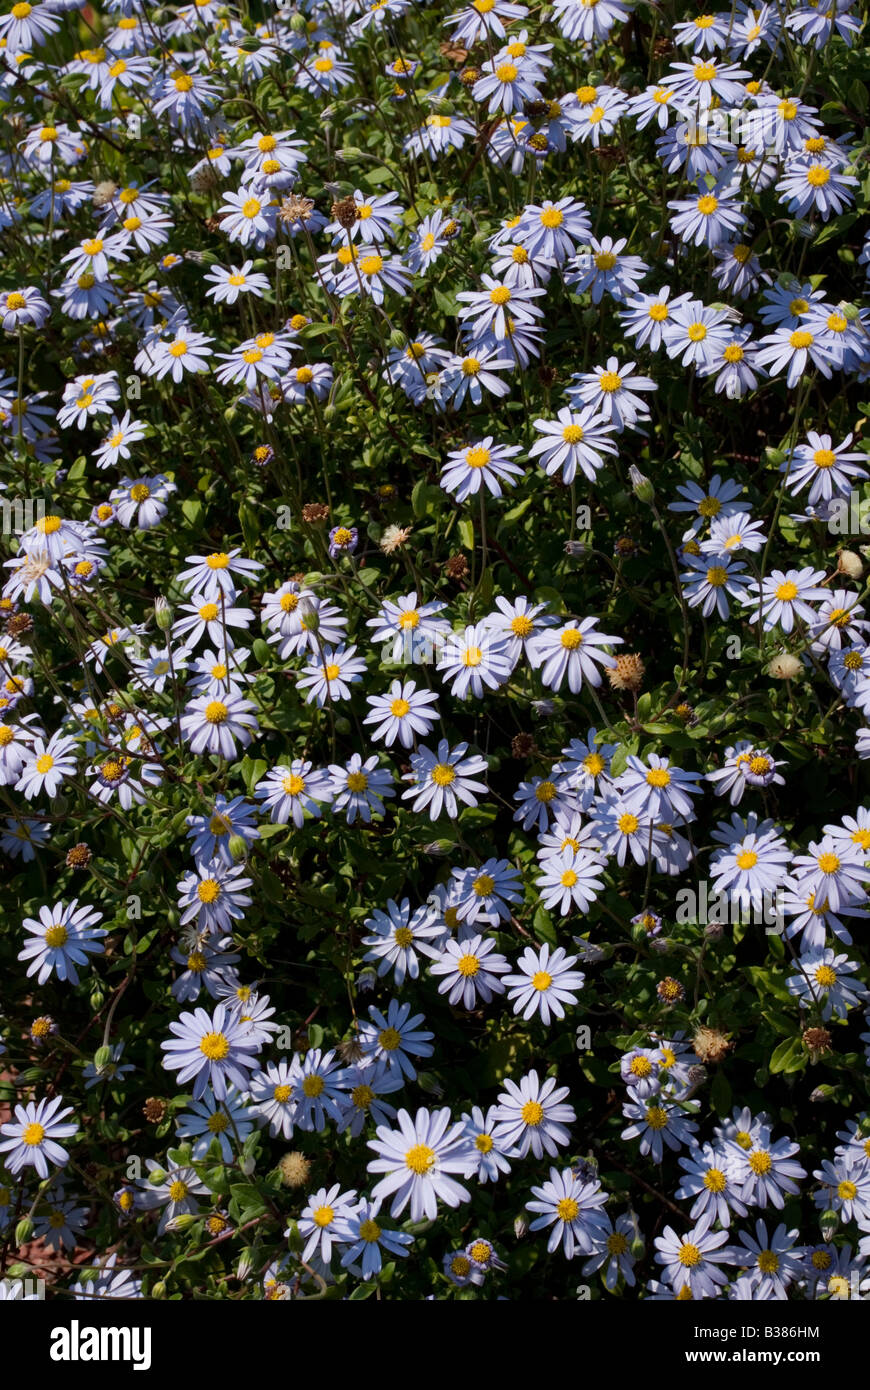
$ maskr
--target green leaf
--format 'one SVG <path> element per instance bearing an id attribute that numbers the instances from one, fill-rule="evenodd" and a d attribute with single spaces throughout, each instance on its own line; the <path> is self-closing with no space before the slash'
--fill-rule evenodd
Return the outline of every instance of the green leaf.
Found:
<path id="1" fill-rule="evenodd" d="M 793 1069 L 791 1065 L 795 1058 L 802 1054 L 804 1056 L 801 1038 L 793 1036 L 784 1040 L 778 1044 L 771 1055 L 769 1063 L 769 1071 L 773 1074 L 787 1072 Z"/>

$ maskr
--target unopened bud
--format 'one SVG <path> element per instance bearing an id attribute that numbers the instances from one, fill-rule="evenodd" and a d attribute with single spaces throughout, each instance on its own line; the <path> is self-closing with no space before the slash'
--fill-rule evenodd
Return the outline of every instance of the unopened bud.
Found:
<path id="1" fill-rule="evenodd" d="M 34 1226 L 32 1219 L 27 1215 L 18 1221 L 15 1230 L 15 1244 L 20 1247 L 30 1241 L 32 1237 Z"/>
<path id="2" fill-rule="evenodd" d="M 177 1215 L 169 1220 L 164 1228 L 168 1231 L 181 1233 L 190 1227 L 198 1218 L 192 1213 L 186 1213 Z"/>
<path id="3" fill-rule="evenodd" d="M 527 1235 L 529 1228 L 529 1223 L 527 1218 L 523 1214 L 516 1216 L 513 1226 L 515 1238 L 519 1240 L 523 1238 Z"/>
<path id="4" fill-rule="evenodd" d="M 98 987 L 93 989 L 89 997 L 89 1004 L 91 1009 L 95 1011 L 102 1008 L 105 998 L 103 990 Z"/>
<path id="5" fill-rule="evenodd" d="M 827 1242 L 831 1241 L 836 1231 L 839 1224 L 839 1217 L 837 1212 L 831 1208 L 822 1213 L 820 1220 L 820 1228 L 823 1239 Z"/>
<path id="6" fill-rule="evenodd" d="M 162 1280 L 157 1282 L 151 1287 L 150 1296 L 154 1299 L 162 1299 L 166 1296 L 167 1288 L 166 1283 Z"/>
<path id="7" fill-rule="evenodd" d="M 296 33 L 302 33 L 307 31 L 307 18 L 303 13 L 295 12 L 289 22 L 289 26 L 292 31 Z"/>
<path id="8" fill-rule="evenodd" d="M 240 1255 L 236 1271 L 236 1276 L 238 1280 L 245 1281 L 248 1277 L 253 1266 L 253 1250 L 247 1247 Z"/>
<path id="9" fill-rule="evenodd" d="M 633 491 L 640 501 L 648 505 L 654 501 L 655 495 L 655 490 L 651 480 L 640 472 L 636 465 L 631 464 L 629 468 L 629 476 Z"/>
<path id="10" fill-rule="evenodd" d="M 310 632 L 315 632 L 320 628 L 319 608 L 310 598 L 303 597 L 296 608 L 301 626 Z"/>
<path id="11" fill-rule="evenodd" d="M 405 347 L 407 340 L 405 333 L 399 329 L 393 329 L 389 336 L 390 345 L 397 350 L 401 350 Z"/>
<path id="12" fill-rule="evenodd" d="M 717 942 L 722 938 L 724 930 L 724 924 L 720 922 L 711 922 L 704 925 L 703 937 L 708 941 Z"/>
<path id="13" fill-rule="evenodd" d="M 112 1049 L 108 1046 L 102 1046 L 94 1053 L 93 1064 L 95 1069 L 98 1073 L 103 1071 L 112 1060 Z"/>
<path id="14" fill-rule="evenodd" d="M 564 550 L 566 555 L 573 558 L 579 558 L 584 556 L 587 552 L 587 545 L 583 542 L 570 540 L 565 543 Z"/>
<path id="15" fill-rule="evenodd" d="M 768 463 L 778 467 L 786 460 L 787 456 L 786 452 L 780 449 L 769 446 L 765 447 L 765 457 Z"/>
<path id="16" fill-rule="evenodd" d="M 251 1176 L 256 1168 L 256 1161 L 252 1155 L 246 1155 L 240 1159 L 239 1164 L 242 1173 L 246 1176 Z"/>
<path id="17" fill-rule="evenodd" d="M 837 307 L 842 316 L 846 318 L 848 322 L 854 322 L 859 318 L 860 312 L 859 306 L 849 301 L 839 301 Z"/>
<path id="18" fill-rule="evenodd" d="M 646 1253 L 646 1245 L 643 1239 L 638 1235 L 630 1242 L 630 1252 L 635 1260 L 643 1259 Z"/>
<path id="19" fill-rule="evenodd" d="M 158 596 L 155 601 L 154 608 L 154 614 L 155 622 L 158 628 L 164 631 L 168 630 L 171 624 L 171 612 L 167 600 L 162 596 Z"/>
<path id="20" fill-rule="evenodd" d="M 228 849 L 234 861 L 237 862 L 243 861 L 247 855 L 247 843 L 242 835 L 232 835 L 228 842 Z"/>

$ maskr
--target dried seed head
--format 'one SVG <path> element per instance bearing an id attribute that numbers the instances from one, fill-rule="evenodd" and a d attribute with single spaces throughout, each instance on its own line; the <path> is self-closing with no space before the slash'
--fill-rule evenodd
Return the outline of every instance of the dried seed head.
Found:
<path id="1" fill-rule="evenodd" d="M 465 556 L 461 554 L 454 554 L 448 558 L 444 566 L 445 572 L 450 579 L 457 583 L 465 580 L 469 572 L 469 565 Z"/>
<path id="2" fill-rule="evenodd" d="M 291 1151 L 282 1156 L 278 1165 L 283 1185 L 292 1188 L 304 1187 L 308 1181 L 311 1169 L 311 1162 L 301 1151 Z"/>
<path id="3" fill-rule="evenodd" d="M 400 527 L 394 524 L 385 529 L 378 546 L 384 554 L 391 554 L 405 545 L 411 533 L 412 527 Z"/>
<path id="4" fill-rule="evenodd" d="M 802 1035 L 802 1041 L 814 1060 L 832 1051 L 832 1035 L 828 1030 L 822 1027 L 812 1027 L 805 1030 Z"/>
<path id="5" fill-rule="evenodd" d="M 332 205 L 331 210 L 332 217 L 344 230 L 348 230 L 356 223 L 358 216 L 357 206 L 352 196 L 336 200 Z"/>
<path id="6" fill-rule="evenodd" d="M 798 676 L 802 670 L 802 665 L 799 658 L 787 652 L 781 652 L 771 660 L 767 668 L 767 673 L 776 679 L 789 680 Z"/>
<path id="7" fill-rule="evenodd" d="M 606 668 L 608 679 L 613 689 L 630 691 L 636 693 L 641 689 L 645 672 L 645 668 L 642 658 L 636 654 L 625 654 L 617 657 L 615 667 Z"/>
<path id="8" fill-rule="evenodd" d="M 323 522 L 329 518 L 329 508 L 326 504 L 314 502 L 305 504 L 302 509 L 302 520 L 308 524 L 315 524 Z"/>
<path id="9" fill-rule="evenodd" d="M 97 209 L 107 206 L 112 200 L 119 186 L 112 180 L 103 180 L 95 186 L 92 200 L 93 206 Z"/>
<path id="10" fill-rule="evenodd" d="M 81 869 L 87 868 L 92 859 L 92 852 L 87 844 L 80 842 L 71 848 L 66 855 L 66 865 L 68 868 Z"/>
<path id="11" fill-rule="evenodd" d="M 838 563 L 837 568 L 838 572 L 846 575 L 853 580 L 860 580 L 864 572 L 864 566 L 860 556 L 854 551 L 843 549 L 838 554 Z"/>
<path id="12" fill-rule="evenodd" d="M 14 613 L 8 619 L 6 623 L 6 630 L 9 635 L 13 637 L 19 637 L 29 632 L 33 629 L 33 617 L 28 613 Z"/>
<path id="13" fill-rule="evenodd" d="M 146 1101 L 142 1108 L 142 1112 L 148 1122 L 152 1124 L 158 1124 L 164 1119 L 167 1109 L 167 1104 L 165 1100 L 155 1097 L 149 1097 Z"/>
<path id="14" fill-rule="evenodd" d="M 693 1049 L 702 1062 L 711 1062 L 715 1063 L 721 1061 L 734 1046 L 730 1040 L 730 1036 L 716 1029 L 701 1026 L 696 1031 L 692 1040 Z"/>
<path id="15" fill-rule="evenodd" d="M 534 756 L 538 750 L 535 738 L 532 733 L 522 732 L 513 737 L 511 745 L 512 756 L 516 759 L 526 759 Z"/>
<path id="16" fill-rule="evenodd" d="M 296 194 L 290 194 L 283 199 L 279 207 L 277 215 L 278 219 L 287 225 L 293 225 L 307 221 L 310 217 L 315 207 L 313 200 Z"/>

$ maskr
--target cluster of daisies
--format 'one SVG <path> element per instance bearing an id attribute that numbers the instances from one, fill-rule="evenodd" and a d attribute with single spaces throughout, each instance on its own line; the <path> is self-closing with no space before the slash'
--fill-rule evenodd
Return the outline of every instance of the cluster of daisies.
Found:
<path id="1" fill-rule="evenodd" d="M 454 1287 L 510 1296 L 511 1246 L 495 1237 L 491 1207 L 449 1216 L 516 1176 L 515 1239 L 533 1238 L 609 1292 L 653 1299 L 862 1297 L 870 1257 L 870 1118 L 856 1106 L 831 1156 L 810 1170 L 774 1115 L 703 1103 L 708 1064 L 730 1049 L 726 1035 L 656 1027 L 608 1057 L 625 1163 L 660 1165 L 669 1154 L 680 1168 L 674 1205 L 686 1216 L 680 1230 L 637 1212 L 622 1190 L 607 1191 L 576 1106 L 585 1098 L 538 1059 L 586 1016 L 583 996 L 607 994 L 598 969 L 612 957 L 596 912 L 628 898 L 632 942 L 655 963 L 677 885 L 708 883 L 733 921 L 772 907 L 782 945 L 771 974 L 787 1018 L 815 1058 L 868 1007 L 865 968 L 849 928 L 868 913 L 870 810 L 850 790 L 850 812 L 802 842 L 768 810 L 789 764 L 762 741 L 741 738 L 683 758 L 639 748 L 615 733 L 601 700 L 608 689 L 638 691 L 615 651 L 628 640 L 606 619 L 524 586 L 455 605 L 430 596 L 395 525 L 379 541 L 381 557 L 408 557 L 408 575 L 375 588 L 351 490 L 330 505 L 300 507 L 320 480 L 296 447 L 303 428 L 329 455 L 331 425 L 356 395 L 405 416 L 410 439 L 432 431 L 410 486 L 432 477 L 447 526 L 469 527 L 487 562 L 487 504 L 515 488 L 531 504 L 542 492 L 603 504 L 632 477 L 638 508 L 652 507 L 672 560 L 687 642 L 711 621 L 782 648 L 771 674 L 822 679 L 857 718 L 858 759 L 870 758 L 870 621 L 862 603 L 862 557 L 821 560 L 827 535 L 870 475 L 858 423 L 849 431 L 816 419 L 820 381 L 834 399 L 870 378 L 870 311 L 804 274 L 805 251 L 857 217 L 866 145 L 806 99 L 811 66 L 853 46 L 862 26 L 851 0 L 703 13 L 674 24 L 654 82 L 624 80 L 624 60 L 605 57 L 632 9 L 621 0 L 557 0 L 543 22 L 510 0 L 412 14 L 410 0 L 305 0 L 256 22 L 218 0 L 149 8 L 141 0 L 107 0 L 102 14 L 76 0 L 22 0 L 0 15 L 0 96 L 14 136 L 0 157 L 1 325 L 9 351 L 0 380 L 1 505 L 41 504 L 14 532 L 0 587 L 0 851 L 8 868 L 42 873 L 43 901 L 11 922 L 15 956 L 36 1007 L 95 985 L 121 936 L 111 887 L 95 870 L 84 899 L 54 898 L 45 865 L 63 838 L 67 870 L 86 871 L 93 854 L 64 838 L 78 815 L 129 835 L 175 813 L 185 797 L 180 836 L 157 865 L 174 907 L 159 1075 L 176 1102 L 152 1101 L 179 1143 L 113 1190 L 111 1213 L 131 1245 L 199 1230 L 213 1246 L 240 1236 L 247 1223 L 210 1176 L 217 1158 L 230 1169 L 280 1175 L 279 1235 L 260 1260 L 233 1244 L 234 1275 L 266 1300 L 320 1292 L 345 1274 L 366 1284 L 438 1241 L 442 1297 Z M 383 855 L 407 823 L 450 832 L 446 862 L 426 899 L 369 895 L 340 990 L 350 1004 L 347 1037 L 305 1045 L 281 1012 L 280 967 L 245 976 L 246 934 L 262 914 L 261 872 L 276 831 L 288 841 L 314 824 Z M 95 1201 L 73 1181 L 86 1161 L 94 1104 L 122 1094 L 143 1061 L 118 1037 L 122 988 L 107 1011 L 102 1047 L 70 1063 L 66 1093 L 18 1079 L 20 1040 L 5 1030 L 3 1081 L 27 1091 L 0 1121 L 0 1238 L 42 1239 L 60 1256 L 92 1239 Z M 675 383 L 712 409 L 780 392 L 792 421 L 767 497 L 735 476 L 688 476 L 656 507 L 658 485 L 626 464 L 655 443 Z M 185 463 L 163 437 L 204 404 L 221 431 L 211 455 L 261 498 L 296 497 L 295 531 L 256 551 L 209 523 L 202 546 L 133 612 L 116 555 L 139 552 L 158 562 L 174 531 L 203 510 L 184 495 Z M 531 1055 L 518 1047 L 483 1104 L 427 1104 L 442 1095 L 438 1030 L 419 1007 L 426 999 L 459 1024 L 535 1041 Z M 544 721 L 573 701 L 569 741 L 506 794 L 493 789 L 499 759 L 465 724 L 516 701 Z M 661 227 L 641 254 L 606 199 L 607 152 L 645 144 L 663 176 Z M 113 1251 L 87 1278 L 66 1284 L 74 1297 L 140 1298 L 152 1289 Z M 349 140 L 355 114 L 397 130 L 403 165 L 334 141 Z M 466 811 L 501 815 L 512 855 L 482 854 L 465 840 Z M 592 348 L 556 391 L 548 333 Z M 36 1015 L 24 1040 L 28 1056 L 69 1042 L 50 1013 Z M 315 1167 L 320 1145 L 342 1146 L 356 1164 L 355 1187 Z M 775 1217 L 808 1190 L 822 1240 Z M 660 1012 L 688 1004 L 684 984 L 662 974 L 654 990 Z M 770 218 L 788 227 L 797 273 L 781 273 Z M 47 629 L 62 633 L 67 655 L 56 673 L 45 658 Z M 324 151 L 352 171 L 352 192 L 325 177 Z M 140 177 L 149 143 L 165 157 L 160 176 Z M 860 242 L 857 279 L 870 277 L 870 233 Z M 466 194 L 481 173 L 496 212 Z M 805 57 L 807 81 L 782 77 L 797 51 Z M 440 190 L 418 210 L 420 182 Z M 144 837 L 127 887 L 150 852 Z"/>

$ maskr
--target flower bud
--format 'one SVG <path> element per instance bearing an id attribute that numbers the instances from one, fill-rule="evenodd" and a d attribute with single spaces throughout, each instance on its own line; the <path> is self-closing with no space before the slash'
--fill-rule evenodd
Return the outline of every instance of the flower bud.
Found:
<path id="1" fill-rule="evenodd" d="M 525 1237 L 529 1229 L 529 1223 L 527 1218 L 523 1214 L 516 1216 L 513 1226 L 515 1238 L 519 1240 Z"/>
<path id="2" fill-rule="evenodd" d="M 102 1046 L 94 1053 L 93 1063 L 95 1070 L 100 1074 L 112 1060 L 112 1049 L 108 1046 Z"/>
<path id="3" fill-rule="evenodd" d="M 640 501 L 648 505 L 654 501 L 655 495 L 655 490 L 651 480 L 641 473 L 633 463 L 629 468 L 629 476 L 633 491 Z"/>
<path id="4" fill-rule="evenodd" d="M 307 29 L 307 20 L 304 14 L 297 12 L 294 13 L 289 22 L 289 26 L 292 31 L 296 33 L 304 33 Z"/>
<path id="5" fill-rule="evenodd" d="M 252 1155 L 246 1155 L 240 1159 L 239 1166 L 243 1174 L 248 1177 L 252 1175 L 256 1166 L 256 1161 Z"/>
<path id="6" fill-rule="evenodd" d="M 406 334 L 400 329 L 393 329 L 389 336 L 390 345 L 397 350 L 401 350 L 405 347 L 407 340 Z"/>
<path id="7" fill-rule="evenodd" d="M 168 630 L 171 624 L 171 612 L 167 600 L 162 595 L 155 598 L 154 611 L 155 622 L 158 628 L 164 631 Z"/>
<path id="8" fill-rule="evenodd" d="M 319 608 L 310 598 L 302 597 L 297 608 L 300 623 L 308 632 L 315 632 L 320 628 Z"/>
<path id="9" fill-rule="evenodd" d="M 854 322 L 858 319 L 860 312 L 860 307 L 850 301 L 840 301 L 837 306 L 840 313 L 846 318 L 848 322 Z"/>
<path id="10" fill-rule="evenodd" d="M 245 860 L 247 853 L 247 843 L 242 835 L 232 835 L 228 842 L 228 849 L 234 861 L 239 862 Z"/>
<path id="11" fill-rule="evenodd" d="M 249 1246 L 240 1255 L 236 1271 L 236 1278 L 241 1281 L 245 1281 L 248 1277 L 253 1266 L 253 1251 Z"/>
<path id="12" fill-rule="evenodd" d="M 159 1280 L 151 1287 L 150 1296 L 154 1299 L 162 1299 L 166 1296 L 167 1288 L 165 1281 Z"/>
<path id="13" fill-rule="evenodd" d="M 18 1221 L 15 1230 L 15 1244 L 20 1247 L 30 1241 L 32 1237 L 34 1226 L 32 1219 L 27 1215 Z"/>
<path id="14" fill-rule="evenodd" d="M 181 1233 L 188 1229 L 197 1220 L 197 1216 L 191 1213 L 187 1213 L 177 1215 L 169 1220 L 166 1224 L 165 1228 L 167 1231 Z"/>
<path id="15" fill-rule="evenodd" d="M 820 1221 L 820 1227 L 823 1240 L 827 1242 L 831 1241 L 836 1231 L 839 1224 L 839 1218 L 837 1212 L 832 1209 L 828 1209 L 821 1214 Z"/>
<path id="16" fill-rule="evenodd" d="M 764 450 L 767 462 L 773 466 L 779 467 L 787 457 L 786 451 L 768 446 Z"/>
<path id="17" fill-rule="evenodd" d="M 89 1006 L 95 1011 L 102 1008 L 105 998 L 103 990 L 97 986 L 92 991 L 89 997 Z"/>

